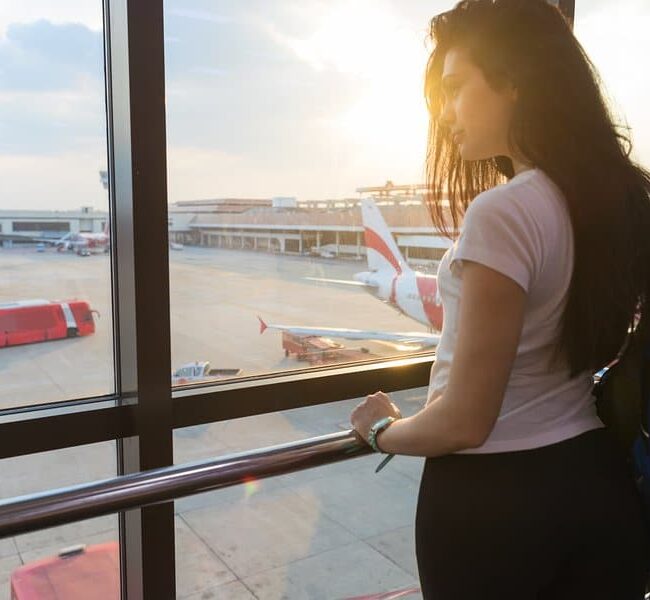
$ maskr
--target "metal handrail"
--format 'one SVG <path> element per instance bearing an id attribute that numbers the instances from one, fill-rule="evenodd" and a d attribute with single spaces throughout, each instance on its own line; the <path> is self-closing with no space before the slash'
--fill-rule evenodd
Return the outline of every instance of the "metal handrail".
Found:
<path id="1" fill-rule="evenodd" d="M 341 432 L 225 456 L 214 460 L 171 466 L 11 499 L 0 502 L 0 538 L 140 507 L 273 476 L 310 468 L 372 453 L 370 447 L 361 440 L 353 430 Z"/>

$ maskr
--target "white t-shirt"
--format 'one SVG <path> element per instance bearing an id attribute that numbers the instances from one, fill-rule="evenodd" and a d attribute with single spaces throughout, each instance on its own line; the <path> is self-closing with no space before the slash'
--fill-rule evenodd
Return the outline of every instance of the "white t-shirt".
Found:
<path id="1" fill-rule="evenodd" d="M 458 453 L 492 453 L 530 449 L 555 443 L 603 426 L 597 415 L 594 400 L 591 394 L 592 378 L 588 370 L 571 379 L 567 363 L 549 367 L 560 331 L 561 318 L 566 302 L 573 269 L 573 232 L 563 193 L 541 169 L 532 169 L 520 173 L 505 184 L 497 186 L 478 195 L 468 207 L 458 239 L 445 254 L 438 268 L 438 288 L 442 300 L 444 316 L 442 334 L 431 372 L 428 397 L 430 401 L 441 395 L 447 384 L 456 340 L 463 260 L 470 260 L 487 266 L 511 278 L 525 290 L 528 296 L 521 337 L 497 422 L 487 441 L 481 447 L 463 450 Z"/>

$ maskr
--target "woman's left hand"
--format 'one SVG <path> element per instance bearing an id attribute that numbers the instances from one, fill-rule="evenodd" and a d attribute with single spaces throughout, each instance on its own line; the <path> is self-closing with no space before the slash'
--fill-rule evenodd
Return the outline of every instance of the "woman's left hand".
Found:
<path id="1" fill-rule="evenodd" d="M 368 442 L 368 434 L 371 426 L 379 420 L 385 417 L 391 416 L 397 419 L 401 418 L 401 414 L 398 407 L 391 401 L 388 395 L 380 391 L 370 395 L 353 410 L 350 419 L 352 426 L 365 441 Z"/>

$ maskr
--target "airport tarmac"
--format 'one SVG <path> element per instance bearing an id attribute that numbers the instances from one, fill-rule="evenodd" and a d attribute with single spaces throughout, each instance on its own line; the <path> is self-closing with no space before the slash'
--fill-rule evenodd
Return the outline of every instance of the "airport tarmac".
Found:
<path id="1" fill-rule="evenodd" d="M 367 269 L 364 262 L 266 254 L 259 252 L 186 247 L 183 251 L 170 251 L 171 338 L 172 368 L 197 360 L 209 360 L 213 368 L 240 368 L 242 376 L 281 371 L 309 366 L 293 357 L 284 357 L 280 332 L 268 330 L 261 336 L 258 314 L 268 323 L 397 331 L 427 331 L 426 327 L 401 314 L 357 287 L 316 281 L 307 278 L 352 280 L 354 273 Z M 39 254 L 33 249 L 0 249 L 0 302 L 34 299 L 61 300 L 74 298 L 87 301 L 99 314 L 94 335 L 0 349 L 0 374 L 3 384 L 0 394 L 0 409 L 113 393 L 113 345 L 109 256 L 101 254 L 84 257 L 51 251 Z M 400 354 L 392 345 L 369 341 L 357 342 L 343 341 L 346 347 L 367 347 L 372 354 L 383 356 Z"/>
<path id="2" fill-rule="evenodd" d="M 277 598 L 342 598 L 418 586 L 413 546 L 413 523 L 422 458 L 397 457 L 378 475 L 373 471 L 380 458 L 375 455 L 178 500 L 176 507 L 177 597 L 182 600 Z M 307 366 L 283 353 L 280 332 L 268 331 L 260 335 L 257 314 L 270 323 L 426 332 L 425 328 L 357 288 L 314 281 L 305 277 L 350 280 L 355 272 L 365 270 L 365 263 L 206 248 L 187 248 L 170 254 L 172 348 L 172 365 L 197 360 L 210 360 L 213 367 L 238 367 L 247 375 Z M 84 257 L 23 249 L 0 249 L 0 300 L 85 298 L 101 313 L 94 336 L 0 349 L 0 406 L 5 407 L 61 400 L 110 392 L 113 382 L 110 295 L 110 267 L 107 255 Z M 174 436 L 175 462 L 181 463 L 310 437 L 348 428 L 350 412 L 358 400 L 348 401 L 177 430 Z M 115 444 L 105 443 L 1 461 L 2 499 L 115 475 Z M 9 599 L 8 577 L 15 568 L 77 543 L 93 544 L 117 538 L 117 519 L 111 516 L 0 541 L 0 600 Z M 421 388 L 393 395 L 405 415 L 414 413 L 424 404 L 426 390 Z M 374 345 L 371 352 L 386 355 L 396 352 L 390 347 Z"/>

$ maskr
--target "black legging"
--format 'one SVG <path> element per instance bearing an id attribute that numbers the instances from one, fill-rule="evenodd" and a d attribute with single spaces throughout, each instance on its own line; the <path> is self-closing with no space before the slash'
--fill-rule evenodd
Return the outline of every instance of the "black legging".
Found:
<path id="1" fill-rule="evenodd" d="M 650 557 L 650 545 L 639 498 L 634 483 L 604 429 L 598 429 L 556 444 L 531 450 L 493 454 L 451 455 L 426 460 L 419 493 L 416 521 L 416 551 L 423 598 L 431 600 L 642 600 Z"/>

